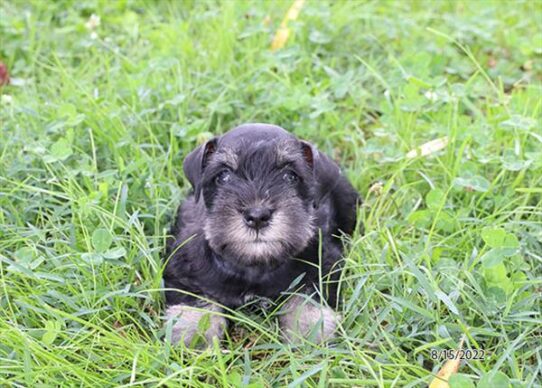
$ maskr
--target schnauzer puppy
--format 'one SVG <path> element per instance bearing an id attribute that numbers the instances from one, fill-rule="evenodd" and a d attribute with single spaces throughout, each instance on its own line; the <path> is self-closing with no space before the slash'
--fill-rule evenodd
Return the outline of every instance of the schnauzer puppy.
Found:
<path id="1" fill-rule="evenodd" d="M 279 299 L 296 280 L 298 293 L 285 301 L 279 322 L 287 340 L 293 341 L 302 337 L 321 342 L 333 337 L 339 317 L 330 306 L 337 305 L 337 289 L 342 251 L 341 234 L 351 235 L 356 225 L 356 207 L 360 197 L 334 162 L 309 143 L 298 139 L 280 127 L 266 124 L 246 124 L 235 128 L 197 148 L 185 158 L 183 169 L 194 191 L 181 205 L 166 250 L 166 264 L 164 275 L 168 319 L 173 319 L 172 341 L 190 345 L 198 333 L 208 343 L 215 337 L 222 338 L 227 323 L 220 306 L 238 307 L 255 298 Z M 328 278 L 325 289 L 320 289 L 322 278 Z M 328 305 L 320 304 L 323 296 Z M 199 322 L 206 315 L 205 324 Z"/>

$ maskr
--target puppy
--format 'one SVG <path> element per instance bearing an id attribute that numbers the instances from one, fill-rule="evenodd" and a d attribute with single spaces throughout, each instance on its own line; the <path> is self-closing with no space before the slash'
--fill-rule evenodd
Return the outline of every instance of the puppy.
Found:
<path id="1" fill-rule="evenodd" d="M 278 126 L 263 124 L 245 124 L 207 142 L 190 153 L 184 161 L 184 172 L 194 190 L 181 205 L 166 250 L 166 265 L 164 273 L 166 291 L 167 319 L 173 319 L 172 342 L 183 341 L 188 347 L 197 336 L 210 343 L 213 337 L 222 338 L 227 324 L 220 306 L 238 307 L 257 297 L 277 300 L 295 280 L 301 279 L 295 291 L 301 292 L 285 301 L 279 320 L 286 339 L 292 341 L 303 337 L 322 342 L 333 337 L 339 318 L 333 309 L 319 303 L 322 294 L 329 305 L 335 306 L 342 251 L 341 232 L 351 236 L 356 224 L 356 211 L 359 195 L 341 173 L 337 164 L 310 144 L 297 138 Z M 324 290 L 320 290 L 321 277 L 329 279 Z"/>

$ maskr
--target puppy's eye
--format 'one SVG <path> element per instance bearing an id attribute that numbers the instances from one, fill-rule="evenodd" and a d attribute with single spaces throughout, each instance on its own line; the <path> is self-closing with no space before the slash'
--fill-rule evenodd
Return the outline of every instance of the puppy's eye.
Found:
<path id="1" fill-rule="evenodd" d="M 293 183 L 297 181 L 298 180 L 298 176 L 292 171 L 286 171 L 283 175 L 283 179 L 287 182 L 289 183 Z"/>
<path id="2" fill-rule="evenodd" d="M 231 176 L 231 172 L 228 170 L 221 170 L 223 171 L 219 172 L 215 179 L 216 184 L 222 184 L 226 183 L 230 180 Z"/>

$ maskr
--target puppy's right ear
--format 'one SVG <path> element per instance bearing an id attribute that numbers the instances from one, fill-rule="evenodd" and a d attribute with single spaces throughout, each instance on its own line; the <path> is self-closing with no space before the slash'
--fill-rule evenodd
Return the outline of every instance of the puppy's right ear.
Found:
<path id="1" fill-rule="evenodd" d="M 213 138 L 204 144 L 198 147 L 188 154 L 183 163 L 183 168 L 185 175 L 193 187 L 196 202 L 198 202 L 201 191 L 201 181 L 204 169 L 208 163 L 209 157 L 216 151 L 218 138 Z"/>

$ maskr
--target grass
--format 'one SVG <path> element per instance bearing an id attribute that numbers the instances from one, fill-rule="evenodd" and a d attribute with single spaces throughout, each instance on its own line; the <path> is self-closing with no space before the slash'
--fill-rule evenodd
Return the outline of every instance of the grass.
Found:
<path id="1" fill-rule="evenodd" d="M 293 33 L 283 49 L 271 53 L 269 46 L 290 2 L 251 2 L 35 1 L 0 2 L 0 59 L 9 67 L 13 83 L 1 89 L 0 133 L 0 385 L 165 386 L 424 386 L 445 362 L 431 359 L 431 350 L 455 349 L 463 335 L 466 348 L 486 350 L 485 360 L 464 362 L 452 387 L 467 386 L 467 379 L 481 387 L 507 386 L 522 387 L 540 386 L 542 370 L 541 314 L 542 266 L 542 38 L 540 1 L 329 2 L 307 1 L 297 21 L 289 23 Z M 202 353 L 163 343 L 161 254 L 171 217 L 189 187 L 181 169 L 183 158 L 195 145 L 238 124 L 252 121 L 276 123 L 315 143 L 339 161 L 366 201 L 358 213 L 366 231 L 352 238 L 343 278 L 340 339 L 329 348 L 307 344 L 297 349 L 282 344 L 274 317 L 245 311 L 228 312 L 237 325 L 227 341 Z M 447 146 L 429 155 L 406 158 L 407 153 L 427 142 L 447 136 Z M 102 24 L 85 26 L 92 14 L 100 15 Z"/>

